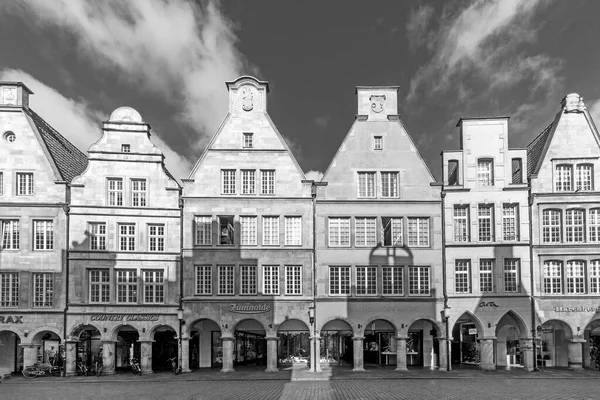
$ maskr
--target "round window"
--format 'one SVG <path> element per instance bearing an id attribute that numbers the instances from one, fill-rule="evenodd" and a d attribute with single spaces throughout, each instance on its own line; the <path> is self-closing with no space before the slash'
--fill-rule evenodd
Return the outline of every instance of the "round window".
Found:
<path id="1" fill-rule="evenodd" d="M 8 142 L 12 143 L 13 142 L 16 140 L 16 135 L 11 131 L 7 131 L 4 135 L 4 139 Z"/>

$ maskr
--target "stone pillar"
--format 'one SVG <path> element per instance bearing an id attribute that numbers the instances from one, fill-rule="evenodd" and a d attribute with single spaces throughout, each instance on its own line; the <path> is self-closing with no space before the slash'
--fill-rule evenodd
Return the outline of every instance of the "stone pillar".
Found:
<path id="1" fill-rule="evenodd" d="M 223 365 L 221 371 L 225 373 L 230 372 L 234 372 L 233 363 L 233 357 L 234 337 L 221 337 L 222 342 L 223 360 Z"/>
<path id="2" fill-rule="evenodd" d="M 320 364 L 320 336 L 310 336 L 310 356 L 311 372 L 322 372 Z"/>
<path id="3" fill-rule="evenodd" d="M 520 339 L 519 345 L 523 364 L 525 370 L 530 372 L 535 369 L 535 361 L 533 347 L 533 339 Z"/>
<path id="4" fill-rule="evenodd" d="M 37 361 L 37 357 L 39 345 L 30 344 L 28 345 L 22 345 L 23 349 L 23 366 L 24 368 L 28 366 L 34 365 Z"/>
<path id="5" fill-rule="evenodd" d="M 397 365 L 395 371 L 407 371 L 406 344 L 407 337 L 396 337 L 396 359 Z"/>
<path id="6" fill-rule="evenodd" d="M 277 349 L 278 337 L 266 337 L 267 345 L 267 368 L 264 372 L 278 372 L 277 363 Z"/>
<path id="7" fill-rule="evenodd" d="M 189 344 L 190 338 L 182 338 L 181 341 L 182 352 L 181 355 L 181 372 L 183 373 L 187 373 L 192 371 L 189 367 Z"/>
<path id="8" fill-rule="evenodd" d="M 353 371 L 360 372 L 364 371 L 364 356 L 363 351 L 364 351 L 363 347 L 364 337 L 353 337 L 353 343 L 354 341 L 353 350 Z"/>
<path id="9" fill-rule="evenodd" d="M 115 375 L 115 350 L 116 352 L 115 343 L 117 342 L 110 340 L 102 341 L 102 347 L 103 369 L 103 374 L 108 375 Z"/>
<path id="10" fill-rule="evenodd" d="M 485 338 L 480 340 L 480 346 L 481 368 L 483 370 L 495 370 L 496 366 L 494 362 L 494 339 L 490 338 Z"/>
<path id="11" fill-rule="evenodd" d="M 137 340 L 140 344 L 141 350 L 140 348 L 141 356 L 140 365 L 142 374 L 153 374 L 152 365 L 152 346 L 153 340 Z"/>
<path id="12" fill-rule="evenodd" d="M 66 358 L 65 375 L 67 377 L 76 375 L 76 369 L 77 345 L 78 341 L 74 340 L 66 340 L 65 343 L 65 360 Z"/>
<path id="13" fill-rule="evenodd" d="M 438 357 L 439 361 L 439 370 L 442 371 L 447 371 L 448 369 L 448 359 L 447 355 L 448 355 L 447 351 L 448 347 L 448 342 L 446 338 L 439 338 L 439 353 Z"/>
<path id="14" fill-rule="evenodd" d="M 568 344 L 568 367 L 573 370 L 582 370 L 582 346 L 584 339 L 573 338 L 575 339 L 570 340 Z"/>

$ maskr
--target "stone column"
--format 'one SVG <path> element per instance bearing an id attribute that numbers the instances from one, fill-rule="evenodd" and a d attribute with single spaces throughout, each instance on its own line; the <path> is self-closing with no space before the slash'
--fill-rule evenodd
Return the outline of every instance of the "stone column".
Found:
<path id="1" fill-rule="evenodd" d="M 152 346 L 153 340 L 137 340 L 140 344 L 141 350 L 140 348 L 141 356 L 140 365 L 142 374 L 153 374 L 152 365 Z"/>
<path id="2" fill-rule="evenodd" d="M 448 364 L 447 351 L 448 346 L 448 342 L 446 338 L 439 338 L 439 353 L 438 357 L 439 361 L 439 370 L 442 371 L 447 371 Z"/>
<path id="3" fill-rule="evenodd" d="M 397 365 L 395 371 L 407 371 L 406 344 L 407 337 L 396 337 L 396 359 Z"/>
<path id="4" fill-rule="evenodd" d="M 322 372 L 320 364 L 320 336 L 310 336 L 310 343 L 311 347 L 310 350 L 310 354 L 311 372 Z"/>
<path id="5" fill-rule="evenodd" d="M 354 341 L 353 350 L 353 371 L 360 372 L 364 371 L 364 360 L 363 347 L 364 337 L 353 337 L 353 343 Z"/>
<path id="6" fill-rule="evenodd" d="M 221 337 L 222 342 L 223 360 L 223 365 L 221 371 L 225 373 L 230 372 L 234 372 L 233 363 L 233 357 L 234 337 Z"/>
<path id="7" fill-rule="evenodd" d="M 192 371 L 189 367 L 189 344 L 190 338 L 182 338 L 181 341 L 182 352 L 181 355 L 181 372 L 183 373 L 187 373 Z"/>
<path id="8" fill-rule="evenodd" d="M 110 340 L 102 341 L 102 349 L 103 367 L 103 374 L 108 375 L 115 375 L 115 341 Z"/>
<path id="9" fill-rule="evenodd" d="M 534 356 L 533 347 L 533 339 L 520 339 L 519 345 L 523 364 L 526 371 L 533 371 L 535 368 L 534 360 L 535 360 Z"/>
<path id="10" fill-rule="evenodd" d="M 568 367 L 573 370 L 582 370 L 582 344 L 584 341 L 584 339 L 573 338 L 575 339 L 570 340 L 568 344 Z"/>
<path id="11" fill-rule="evenodd" d="M 66 358 L 65 375 L 67 377 L 76 375 L 76 369 L 77 345 L 78 341 L 74 340 L 66 340 L 65 343 L 65 360 Z"/>
<path id="12" fill-rule="evenodd" d="M 23 349 L 23 366 L 24 368 L 28 366 L 34 365 L 37 361 L 37 357 L 39 345 L 30 344 L 28 345 L 22 345 Z"/>
<path id="13" fill-rule="evenodd" d="M 483 370 L 495 370 L 496 366 L 494 362 L 494 339 L 490 338 L 485 338 L 480 340 L 480 346 L 481 368 Z"/>
<path id="14" fill-rule="evenodd" d="M 267 345 L 267 368 L 264 372 L 278 372 L 277 363 L 277 349 L 278 337 L 266 337 Z"/>

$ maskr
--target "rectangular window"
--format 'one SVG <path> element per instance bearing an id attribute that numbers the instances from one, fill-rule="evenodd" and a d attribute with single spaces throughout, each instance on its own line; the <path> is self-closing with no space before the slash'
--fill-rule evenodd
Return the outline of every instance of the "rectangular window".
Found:
<path id="1" fill-rule="evenodd" d="M 128 144 L 122 144 L 121 147 L 121 152 L 124 153 L 130 153 L 130 145 Z"/>
<path id="2" fill-rule="evenodd" d="M 164 303 L 164 270 L 144 270 L 143 272 L 144 282 L 143 280 L 144 290 L 144 303 L 152 303 L 157 304 Z"/>
<path id="3" fill-rule="evenodd" d="M 481 259 L 479 265 L 480 289 L 480 293 L 489 293 L 493 292 L 493 267 L 494 259 L 486 260 Z"/>
<path id="4" fill-rule="evenodd" d="M 234 266 L 218 266 L 218 295 L 234 295 Z"/>
<path id="5" fill-rule="evenodd" d="M 578 191 L 589 191 L 593 190 L 593 185 L 592 181 L 593 173 L 593 166 L 588 164 L 579 164 L 576 168 L 576 185 L 575 189 Z"/>
<path id="6" fill-rule="evenodd" d="M 588 241 L 596 243 L 600 242 L 600 208 L 596 208 L 588 210 Z"/>
<path id="7" fill-rule="evenodd" d="M 471 290 L 470 285 L 470 260 L 457 260 L 455 263 L 455 293 L 470 293 Z"/>
<path id="8" fill-rule="evenodd" d="M 137 293 L 138 289 L 137 272 L 136 270 L 116 270 L 117 282 L 117 303 L 137 303 Z"/>
<path id="9" fill-rule="evenodd" d="M 131 185 L 132 207 L 144 207 L 148 204 L 146 203 L 147 193 L 147 187 L 145 179 L 131 179 Z"/>
<path id="10" fill-rule="evenodd" d="M 376 218 L 374 217 L 364 218 L 366 217 L 355 217 L 355 246 L 376 246 L 377 239 L 376 236 Z"/>
<path id="11" fill-rule="evenodd" d="M 449 160 L 448 163 L 448 185 L 459 185 L 459 164 L 458 160 Z"/>
<path id="12" fill-rule="evenodd" d="M 505 292 L 518 292 L 519 283 L 518 278 L 518 267 L 519 261 L 515 259 L 505 259 L 504 262 L 504 286 Z"/>
<path id="13" fill-rule="evenodd" d="M 585 265 L 583 261 L 568 261 L 566 267 L 566 290 L 568 294 L 585 294 Z"/>
<path id="14" fill-rule="evenodd" d="M 584 242 L 584 211 L 580 209 L 570 209 L 566 211 L 566 243 L 579 243 Z"/>
<path id="15" fill-rule="evenodd" d="M 88 228 L 90 235 L 90 250 L 106 250 L 106 234 L 107 236 L 106 227 L 106 223 L 89 223 Z"/>
<path id="16" fill-rule="evenodd" d="M 377 294 L 377 267 L 356 267 L 356 295 L 373 295 Z"/>
<path id="17" fill-rule="evenodd" d="M 376 182 L 376 172 L 358 172 L 358 198 L 374 198 L 376 192 L 375 188 L 376 188 L 375 182 Z"/>
<path id="18" fill-rule="evenodd" d="M 15 272 L 9 273 L 0 273 L 0 307 L 19 307 L 19 274 Z"/>
<path id="19" fill-rule="evenodd" d="M 247 266 L 240 266 L 241 274 L 241 289 L 240 293 L 247 295 L 253 295 L 257 293 L 257 266 L 251 266 L 245 265 Z"/>
<path id="20" fill-rule="evenodd" d="M 222 192 L 222 194 L 236 194 L 236 170 L 221 170 Z"/>
<path id="21" fill-rule="evenodd" d="M 33 273 L 34 286 L 34 290 L 33 307 L 48 308 L 53 306 L 53 274 L 49 273 Z"/>
<path id="22" fill-rule="evenodd" d="M 291 217 L 285 216 L 285 245 L 298 246 L 302 245 L 302 218 L 293 216 Z"/>
<path id="23" fill-rule="evenodd" d="M 478 219 L 479 241 L 482 242 L 488 242 L 493 241 L 493 211 L 492 206 L 486 205 L 478 205 Z"/>
<path id="24" fill-rule="evenodd" d="M 212 216 L 195 216 L 196 234 L 196 245 L 212 245 Z"/>
<path id="25" fill-rule="evenodd" d="M 53 221 L 49 220 L 40 221 L 39 219 L 34 222 L 34 238 L 35 236 L 34 249 L 37 250 L 52 250 L 53 248 L 54 240 Z"/>
<path id="26" fill-rule="evenodd" d="M 329 266 L 329 289 L 330 295 L 345 295 L 350 294 L 350 267 L 345 266 L 341 266 L 333 267 Z"/>
<path id="27" fill-rule="evenodd" d="M 382 269 L 382 285 L 383 295 L 403 295 L 403 268 L 396 266 L 384 266 Z"/>
<path id="28" fill-rule="evenodd" d="M 429 217 L 409 217 L 408 220 L 408 241 L 409 246 L 418 247 L 429 247 Z"/>
<path id="29" fill-rule="evenodd" d="M 195 265 L 196 285 L 196 295 L 212 295 L 212 266 L 206 265 Z"/>
<path id="30" fill-rule="evenodd" d="M 253 133 L 243 133 L 243 148 L 253 148 Z"/>
<path id="31" fill-rule="evenodd" d="M 555 169 L 555 187 L 557 192 L 566 191 L 572 191 L 572 165 L 557 165 Z"/>
<path id="32" fill-rule="evenodd" d="M 107 190 L 108 206 L 123 206 L 123 178 L 107 178 Z"/>
<path id="33" fill-rule="evenodd" d="M 234 239 L 235 235 L 234 224 L 234 216 L 218 216 L 219 224 L 219 229 L 220 235 L 219 244 L 224 245 L 235 245 Z"/>
<path id="34" fill-rule="evenodd" d="M 430 267 L 421 267 L 409 266 L 409 295 L 430 295 Z"/>
<path id="35" fill-rule="evenodd" d="M 519 184 L 523 183 L 522 168 L 522 159 L 520 158 L 514 158 L 511 160 L 512 164 L 512 184 Z"/>
<path id="36" fill-rule="evenodd" d="M 590 282 L 590 294 L 600 294 L 600 260 L 595 260 L 590 262 L 589 270 Z"/>
<path id="37" fill-rule="evenodd" d="M 20 243 L 20 233 L 19 220 L 1 220 L 2 236 L 2 250 L 18 250 Z"/>
<path id="38" fill-rule="evenodd" d="M 374 150 L 383 150 L 383 137 L 381 136 L 374 136 L 374 142 L 373 140 L 374 146 Z"/>
<path id="39" fill-rule="evenodd" d="M 477 178 L 478 186 L 485 187 L 489 186 L 493 186 L 493 161 L 488 159 L 478 160 L 477 171 Z"/>
<path id="40" fill-rule="evenodd" d="M 561 240 L 561 212 L 558 210 L 543 210 L 542 217 L 542 238 L 544 243 L 559 243 Z"/>
<path id="41" fill-rule="evenodd" d="M 17 173 L 17 195 L 21 196 L 24 195 L 34 195 L 34 177 L 33 173 Z"/>
<path id="42" fill-rule="evenodd" d="M 544 294 L 562 294 L 562 263 L 555 261 L 545 261 L 544 264 Z"/>
<path id="43" fill-rule="evenodd" d="M 257 245 L 257 216 L 240 216 L 241 240 L 241 245 Z"/>
<path id="44" fill-rule="evenodd" d="M 110 298 L 110 278 L 108 270 L 89 270 L 89 289 L 90 303 L 108 303 Z"/>
<path id="45" fill-rule="evenodd" d="M 135 224 L 118 224 L 119 234 L 119 251 L 135 251 Z"/>
<path id="46" fill-rule="evenodd" d="M 398 172 L 381 172 L 382 196 L 384 198 L 395 198 L 399 197 L 398 192 Z"/>
<path id="47" fill-rule="evenodd" d="M 275 170 L 261 170 L 261 195 L 275 195 Z"/>
<path id="48" fill-rule="evenodd" d="M 256 184 L 255 180 L 256 172 L 255 170 L 241 170 L 242 180 L 242 194 L 252 194 L 252 195 L 256 194 Z"/>
<path id="49" fill-rule="evenodd" d="M 381 241 L 384 246 L 403 246 L 403 218 L 386 217 L 382 217 L 382 236 Z"/>
<path id="50" fill-rule="evenodd" d="M 279 245 L 279 216 L 263 216 L 263 245 Z"/>
<path id="51" fill-rule="evenodd" d="M 331 217 L 328 219 L 329 235 L 329 247 L 350 247 L 350 218 L 338 217 Z"/>
<path id="52" fill-rule="evenodd" d="M 154 224 L 148 226 L 149 246 L 149 252 L 163 252 L 165 249 L 165 229 L 164 225 Z"/>
<path id="53" fill-rule="evenodd" d="M 518 205 L 514 204 L 504 204 L 502 209 L 503 235 L 503 241 L 518 241 L 518 233 L 517 229 L 518 225 L 517 220 L 517 213 Z"/>
<path id="54" fill-rule="evenodd" d="M 275 295 L 279 294 L 279 266 L 263 266 L 263 295 Z"/>
<path id="55" fill-rule="evenodd" d="M 302 295 L 302 277 L 301 273 L 302 267 L 300 266 L 285 266 L 286 276 L 286 295 Z"/>
<path id="56" fill-rule="evenodd" d="M 469 242 L 469 207 L 461 205 L 454 205 L 454 242 Z"/>

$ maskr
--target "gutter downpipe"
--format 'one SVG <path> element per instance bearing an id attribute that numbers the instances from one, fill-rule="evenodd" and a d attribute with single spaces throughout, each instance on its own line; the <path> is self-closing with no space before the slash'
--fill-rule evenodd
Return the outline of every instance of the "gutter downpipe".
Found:
<path id="1" fill-rule="evenodd" d="M 180 246 L 179 274 L 179 307 L 178 312 L 179 328 L 178 337 L 179 335 L 178 358 L 178 367 L 181 371 L 183 354 L 182 343 L 183 319 L 183 209 L 184 201 L 182 197 L 182 189 L 180 186 L 178 199 L 180 211 L 180 234 L 179 238 Z"/>
<path id="2" fill-rule="evenodd" d="M 533 214 L 533 210 L 534 196 L 532 192 L 530 177 L 528 184 L 528 194 L 529 232 L 530 271 L 530 287 L 531 293 L 530 297 L 531 305 L 531 326 L 533 346 L 533 353 L 534 371 L 538 370 L 537 359 L 537 352 L 536 321 L 535 298 L 534 275 L 534 267 L 533 244 L 533 222 L 532 218 Z M 542 368 L 543 366 L 543 359 L 542 361 Z"/>
<path id="3" fill-rule="evenodd" d="M 441 196 L 441 207 L 442 241 L 442 263 L 443 285 L 444 309 L 442 312 L 442 317 L 445 323 L 446 337 L 446 354 L 447 362 L 446 371 L 451 371 L 451 366 L 450 354 L 451 348 L 449 326 L 449 318 L 445 318 L 445 311 L 448 307 L 447 283 L 446 280 L 446 243 L 445 220 L 445 198 L 446 194 L 442 185 Z"/>
<path id="4" fill-rule="evenodd" d="M 66 232 L 65 236 L 66 240 L 65 261 L 65 306 L 63 312 L 63 347 L 65 356 L 63 358 L 63 371 L 61 376 L 66 377 L 66 367 L 67 363 L 66 356 L 67 324 L 67 316 L 69 301 L 70 273 L 69 263 L 70 247 L 70 203 L 71 199 L 70 186 L 68 183 L 66 189 L 66 202 L 63 206 L 63 210 L 65 213 L 66 219 L 65 223 L 66 225 Z"/>

